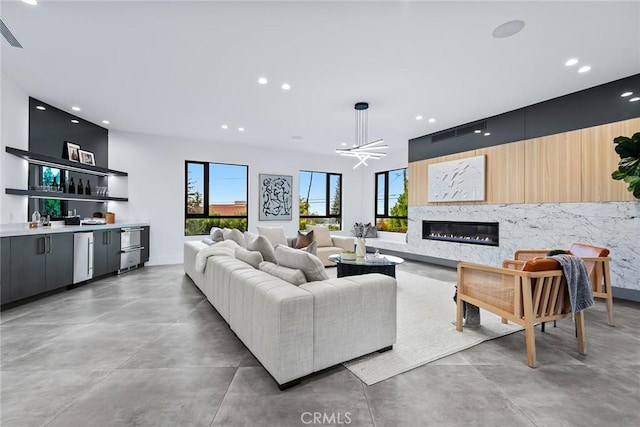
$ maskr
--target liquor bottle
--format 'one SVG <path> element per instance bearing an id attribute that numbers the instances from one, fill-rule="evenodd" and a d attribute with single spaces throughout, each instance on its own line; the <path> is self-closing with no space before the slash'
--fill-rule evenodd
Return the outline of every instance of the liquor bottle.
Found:
<path id="1" fill-rule="evenodd" d="M 53 180 L 52 191 L 59 191 L 59 186 L 57 181 L 57 177 L 53 177 L 55 178 Z"/>
<path id="2" fill-rule="evenodd" d="M 91 191 L 92 191 L 89 180 L 87 180 L 87 183 L 85 189 L 85 194 L 87 195 L 91 195 Z"/>
<path id="3" fill-rule="evenodd" d="M 84 189 L 81 178 L 80 180 L 79 178 L 79 182 L 77 186 L 77 194 L 84 194 Z"/>
<path id="4" fill-rule="evenodd" d="M 73 178 L 73 176 L 70 181 L 68 192 L 72 194 L 76 192 L 75 189 L 75 184 Z"/>

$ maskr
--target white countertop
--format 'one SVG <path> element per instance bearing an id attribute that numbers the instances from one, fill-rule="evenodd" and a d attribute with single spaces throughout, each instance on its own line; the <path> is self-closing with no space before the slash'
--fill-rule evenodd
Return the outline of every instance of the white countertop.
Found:
<path id="1" fill-rule="evenodd" d="M 46 227 L 29 228 L 28 223 L 0 224 L 0 237 L 24 236 L 31 235 L 58 233 L 66 233 L 85 232 L 105 229 L 127 227 L 135 227 L 150 226 L 149 221 L 116 221 L 116 224 L 84 225 L 54 225 Z"/>

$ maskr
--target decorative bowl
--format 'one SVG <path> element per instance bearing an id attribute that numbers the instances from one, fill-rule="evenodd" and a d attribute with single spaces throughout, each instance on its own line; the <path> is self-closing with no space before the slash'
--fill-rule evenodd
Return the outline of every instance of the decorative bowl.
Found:
<path id="1" fill-rule="evenodd" d="M 356 259 L 356 253 L 354 252 L 351 253 L 343 252 L 341 254 L 341 259 L 347 261 L 355 261 Z"/>

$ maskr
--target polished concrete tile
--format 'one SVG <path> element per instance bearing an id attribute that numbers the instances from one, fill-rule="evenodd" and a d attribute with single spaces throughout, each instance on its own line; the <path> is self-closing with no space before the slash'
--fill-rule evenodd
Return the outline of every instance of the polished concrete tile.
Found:
<path id="1" fill-rule="evenodd" d="M 38 426 L 43 425 L 74 401 L 81 394 L 89 390 L 106 376 L 111 371 L 105 370 L 41 370 L 32 372 L 16 371 L 6 371 L 0 372 L 1 391 L 2 395 L 0 417 L 0 426 Z"/>
<path id="2" fill-rule="evenodd" d="M 235 368 L 180 368 L 176 369 L 116 369 L 96 386 L 79 397 L 67 408 L 55 417 L 47 426 L 102 426 L 209 426 L 227 390 L 234 374 Z"/>
<path id="3" fill-rule="evenodd" d="M 536 330 L 538 369 L 528 368 L 523 331 L 486 342 L 369 387 L 340 365 L 322 372 L 283 392 L 188 278 L 180 266 L 147 267 L 118 276 L 113 276 L 4 311 L 0 315 L 2 403 L 1 426 L 175 425 L 258 426 L 314 425 L 393 426 L 580 426 L 599 425 L 636 426 L 640 394 L 640 334 L 637 325 L 640 303 L 615 301 L 616 328 L 606 325 L 606 308 L 602 300 L 585 313 L 588 356 L 578 355 L 571 318 L 558 322 L 558 329 L 548 324 L 546 333 Z M 397 268 L 454 284 L 456 270 L 408 261 Z"/>

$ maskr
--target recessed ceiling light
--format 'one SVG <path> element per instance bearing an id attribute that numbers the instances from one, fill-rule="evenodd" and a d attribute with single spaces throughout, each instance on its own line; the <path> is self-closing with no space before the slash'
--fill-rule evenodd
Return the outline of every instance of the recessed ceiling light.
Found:
<path id="1" fill-rule="evenodd" d="M 475 131 L 474 129 L 474 133 L 478 134 L 482 132 L 480 129 L 476 129 Z"/>
<path id="2" fill-rule="evenodd" d="M 640 101 L 640 97 L 636 97 L 629 99 L 629 102 L 635 102 Z"/>
<path id="3" fill-rule="evenodd" d="M 239 126 L 238 131 L 243 132 L 246 130 L 244 129 L 246 128 L 240 127 Z"/>
<path id="4" fill-rule="evenodd" d="M 485 131 L 484 136 L 488 136 L 492 134 L 490 132 L 486 132 Z"/>
<path id="5" fill-rule="evenodd" d="M 73 120 L 72 118 L 71 123 L 78 124 L 79 122 L 78 120 L 74 119 Z"/>
<path id="6" fill-rule="evenodd" d="M 345 146 L 348 144 L 343 142 L 341 145 L 341 146 Z"/>
<path id="7" fill-rule="evenodd" d="M 432 123 L 436 122 L 436 119 L 435 118 L 431 118 L 427 121 L 430 123 Z"/>
<path id="8" fill-rule="evenodd" d="M 493 37 L 498 38 L 506 38 L 514 35 L 521 31 L 525 27 L 525 22 L 521 20 L 513 20 L 504 23 L 494 29 L 492 33 Z"/>
<path id="9" fill-rule="evenodd" d="M 297 135 L 290 137 L 295 140 L 302 140 L 303 138 L 302 136 Z"/>
<path id="10" fill-rule="evenodd" d="M 587 65 L 586 65 L 582 67 L 577 71 L 580 73 L 585 73 L 591 70 L 591 67 Z"/>
<path id="11" fill-rule="evenodd" d="M 565 66 L 569 66 L 568 67 L 575 65 L 579 62 L 579 60 L 575 58 L 571 58 L 565 62 Z"/>
<path id="12" fill-rule="evenodd" d="M 623 97 L 627 97 L 632 95 L 634 93 L 630 91 L 628 91 L 623 93 L 619 96 Z"/>
<path id="13" fill-rule="evenodd" d="M 228 129 L 228 125 L 224 124 L 222 124 L 221 127 L 223 129 Z"/>
<path id="14" fill-rule="evenodd" d="M 102 123 L 107 125 L 110 124 L 110 121 L 106 120 L 103 120 Z"/>
<path id="15" fill-rule="evenodd" d="M 287 83 L 283 83 L 285 84 L 282 84 L 281 88 L 284 90 L 289 90 L 291 88 L 289 84 Z"/>
<path id="16" fill-rule="evenodd" d="M 31 5 L 38 5 L 37 0 L 21 0 L 25 3 Z"/>
<path id="17" fill-rule="evenodd" d="M 36 109 L 43 111 L 47 109 L 43 106 L 39 105 L 35 107 L 37 108 Z"/>
<path id="18" fill-rule="evenodd" d="M 261 77 L 258 79 L 258 83 L 262 85 L 266 85 L 267 83 L 267 79 L 263 77 Z"/>
<path id="19" fill-rule="evenodd" d="M 72 106 L 72 110 L 77 111 L 81 111 L 81 108 L 76 106 Z"/>
<path id="20" fill-rule="evenodd" d="M 421 115 L 417 115 L 416 118 L 416 120 L 422 120 L 423 118 L 423 116 Z"/>

